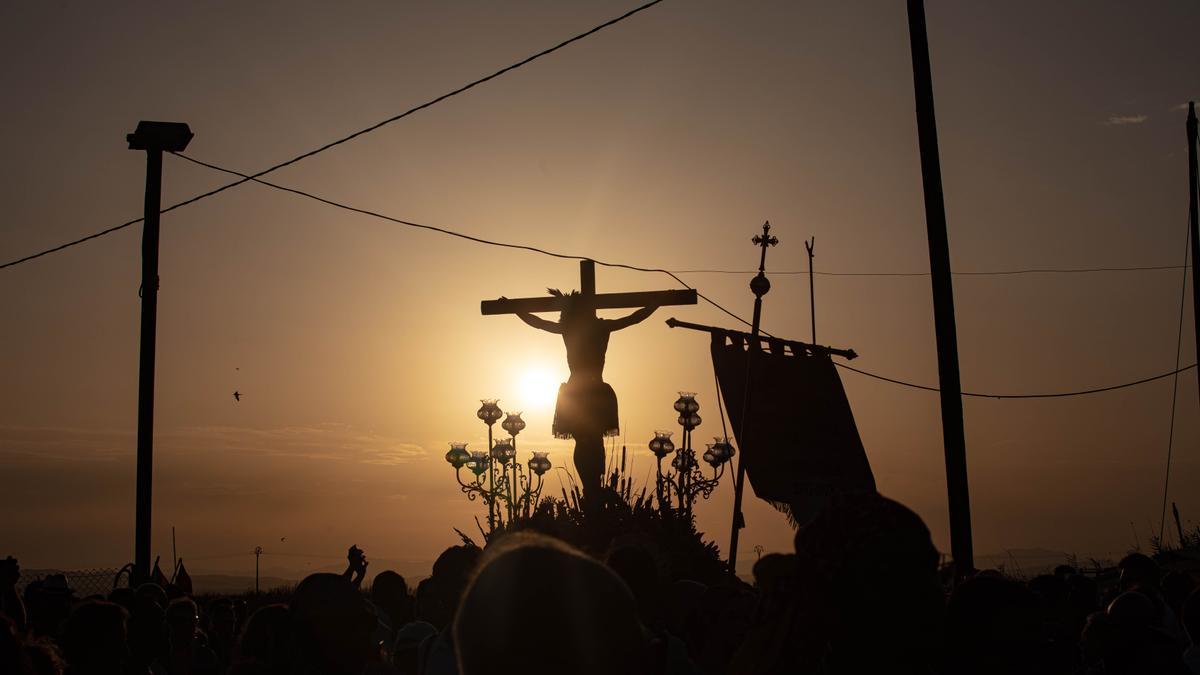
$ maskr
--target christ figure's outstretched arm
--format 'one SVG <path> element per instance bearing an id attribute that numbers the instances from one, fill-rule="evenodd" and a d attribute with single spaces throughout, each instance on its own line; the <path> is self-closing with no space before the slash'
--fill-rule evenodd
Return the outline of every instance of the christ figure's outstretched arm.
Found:
<path id="1" fill-rule="evenodd" d="M 657 306 L 647 306 L 619 319 L 611 320 L 606 320 L 605 324 L 609 331 L 612 332 L 623 329 L 641 322 L 650 317 L 658 308 Z"/>
<path id="2" fill-rule="evenodd" d="M 560 324 L 555 322 L 544 319 L 530 313 L 518 312 L 516 314 L 523 322 L 532 327 L 552 333 L 559 334 L 563 332 Z"/>

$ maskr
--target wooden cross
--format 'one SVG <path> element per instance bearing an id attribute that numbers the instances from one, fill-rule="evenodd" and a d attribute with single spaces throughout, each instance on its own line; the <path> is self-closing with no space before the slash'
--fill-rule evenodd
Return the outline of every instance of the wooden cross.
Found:
<path id="1" fill-rule="evenodd" d="M 634 308 L 653 306 L 682 305 L 693 305 L 697 303 L 697 295 L 695 289 L 640 292 L 608 293 L 597 294 L 595 282 L 595 263 L 591 260 L 580 260 L 580 294 L 576 299 L 595 309 Z M 546 296 L 546 297 L 486 300 L 481 302 L 481 311 L 483 315 L 491 315 L 561 311 L 569 299 L 565 297 Z"/>

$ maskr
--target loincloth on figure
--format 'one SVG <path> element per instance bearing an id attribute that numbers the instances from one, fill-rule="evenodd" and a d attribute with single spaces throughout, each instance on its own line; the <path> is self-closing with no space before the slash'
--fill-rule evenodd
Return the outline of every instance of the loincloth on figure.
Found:
<path id="1" fill-rule="evenodd" d="M 553 435 L 558 438 L 566 439 L 590 436 L 609 437 L 619 435 L 619 422 L 617 400 L 614 390 L 608 384 L 598 380 L 586 381 L 572 377 L 567 382 L 560 385 L 552 429 Z"/>

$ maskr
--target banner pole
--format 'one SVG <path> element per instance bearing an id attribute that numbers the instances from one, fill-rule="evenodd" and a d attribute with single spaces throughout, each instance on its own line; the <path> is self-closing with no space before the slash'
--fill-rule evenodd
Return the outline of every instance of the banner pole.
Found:
<path id="1" fill-rule="evenodd" d="M 751 338 L 748 345 L 746 381 L 743 396 L 742 427 L 738 440 L 743 444 L 737 463 L 733 511 L 729 550 L 729 571 L 736 577 L 737 550 L 740 530 L 745 526 L 745 520 L 741 508 L 744 489 L 745 471 L 744 464 L 746 453 L 744 426 L 750 399 L 750 382 L 751 364 L 755 355 L 761 348 L 758 340 L 761 318 L 762 298 L 770 289 L 770 283 L 765 274 L 765 257 L 767 248 L 778 245 L 778 239 L 770 234 L 770 225 L 768 220 L 763 226 L 763 234 L 752 237 L 752 243 L 761 249 L 758 273 L 750 282 L 750 288 L 755 297 L 751 329 Z"/>

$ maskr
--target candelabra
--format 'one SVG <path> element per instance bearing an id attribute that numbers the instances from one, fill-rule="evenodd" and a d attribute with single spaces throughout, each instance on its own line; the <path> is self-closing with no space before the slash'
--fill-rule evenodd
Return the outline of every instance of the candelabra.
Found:
<path id="1" fill-rule="evenodd" d="M 489 533 L 501 526 L 506 518 L 510 523 L 520 517 L 529 517 L 540 498 L 544 475 L 552 467 L 546 451 L 534 451 L 527 463 L 528 471 L 517 461 L 516 436 L 527 426 L 519 412 L 508 414 L 500 426 L 512 436 L 494 441 L 492 426 L 504 415 L 495 399 L 484 399 L 476 416 L 488 425 L 488 451 L 467 451 L 467 443 L 453 442 L 444 458 L 454 469 L 461 490 L 472 502 L 481 497 L 487 505 Z M 463 478 L 463 468 L 467 469 L 467 480 Z"/>
<path id="2" fill-rule="evenodd" d="M 701 457 L 711 468 L 711 475 L 706 475 L 701 469 L 692 444 L 692 434 L 702 421 L 698 413 L 700 407 L 693 393 L 680 391 L 680 396 L 673 406 L 678 415 L 677 422 L 683 429 L 680 447 L 676 448 L 669 431 L 657 431 L 648 446 L 658 460 L 656 492 L 661 509 L 665 512 L 675 508 L 689 515 L 697 497 L 709 498 L 723 476 L 726 465 L 736 452 L 727 438 L 715 438 Z M 663 472 L 663 460 L 673 453 L 669 471 Z"/>

